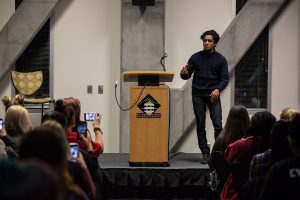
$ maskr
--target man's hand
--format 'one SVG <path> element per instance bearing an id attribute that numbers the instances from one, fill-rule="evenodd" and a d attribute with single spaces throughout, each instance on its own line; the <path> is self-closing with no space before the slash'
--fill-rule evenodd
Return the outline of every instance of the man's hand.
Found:
<path id="1" fill-rule="evenodd" d="M 187 66 L 189 65 L 187 65 L 183 67 L 180 73 L 184 75 L 188 75 L 188 71 Z"/>
<path id="2" fill-rule="evenodd" d="M 215 89 L 211 92 L 210 96 L 211 98 L 211 101 L 212 103 L 216 101 L 219 97 L 220 96 L 220 92 L 219 89 Z"/>

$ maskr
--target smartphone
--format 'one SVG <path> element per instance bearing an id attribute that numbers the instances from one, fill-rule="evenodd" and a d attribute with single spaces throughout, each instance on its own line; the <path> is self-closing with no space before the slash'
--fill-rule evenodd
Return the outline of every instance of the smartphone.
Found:
<path id="1" fill-rule="evenodd" d="M 100 115 L 98 114 L 100 113 L 94 112 L 86 112 L 88 113 L 84 113 L 84 120 L 87 121 L 94 121 L 95 117 Z"/>
<path id="2" fill-rule="evenodd" d="M 80 135 L 84 135 L 85 138 L 87 135 L 87 122 L 83 121 L 80 121 L 77 126 L 77 133 L 78 133 L 77 135 L 79 140 L 81 139 Z"/>
<path id="3" fill-rule="evenodd" d="M 4 130 L 3 129 L 3 120 L 4 119 L 0 118 L 0 131 Z"/>
<path id="4" fill-rule="evenodd" d="M 69 143 L 70 151 L 71 158 L 78 158 L 79 156 L 79 145 L 76 143 Z"/>

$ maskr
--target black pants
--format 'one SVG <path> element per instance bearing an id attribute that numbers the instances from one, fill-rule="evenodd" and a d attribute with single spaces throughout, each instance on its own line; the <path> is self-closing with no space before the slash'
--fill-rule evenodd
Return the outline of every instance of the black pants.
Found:
<path id="1" fill-rule="evenodd" d="M 202 154 L 208 154 L 210 153 L 210 149 L 207 144 L 206 131 L 205 127 L 206 109 L 206 105 L 208 108 L 210 113 L 210 117 L 212 121 L 214 129 L 214 137 L 216 138 L 221 131 L 222 129 L 222 117 L 221 102 L 219 97 L 215 102 L 211 103 L 211 97 L 209 96 L 201 96 L 193 95 L 192 99 L 193 103 L 194 112 L 195 114 L 197 126 L 197 130 L 198 144 Z"/>

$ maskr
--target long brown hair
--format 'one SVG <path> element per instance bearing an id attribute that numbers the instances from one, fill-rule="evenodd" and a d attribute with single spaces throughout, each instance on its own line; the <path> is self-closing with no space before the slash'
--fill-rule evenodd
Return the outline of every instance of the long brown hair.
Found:
<path id="1" fill-rule="evenodd" d="M 19 155 L 21 159 L 35 158 L 44 162 L 50 166 L 54 170 L 55 170 L 61 179 L 62 186 L 65 192 L 66 197 L 71 194 L 74 195 L 80 199 L 85 199 L 85 193 L 74 183 L 72 178 L 68 170 L 67 166 L 67 162 L 69 154 L 69 148 L 63 127 L 55 121 L 50 120 L 45 122 L 45 123 L 29 132 L 24 137 L 21 142 Z"/>
<path id="2" fill-rule="evenodd" d="M 63 114 L 67 121 L 67 128 L 72 128 L 75 124 L 75 112 L 72 106 L 66 103 L 64 99 L 58 99 L 55 103 L 55 105 L 54 110 L 58 112 Z"/>
<path id="3" fill-rule="evenodd" d="M 246 108 L 243 106 L 234 106 L 230 109 L 225 126 L 221 133 L 223 138 L 222 151 L 223 152 L 229 144 L 234 142 L 239 139 L 245 136 L 248 129 L 250 125 L 250 120 L 249 115 Z"/>
<path id="4" fill-rule="evenodd" d="M 81 110 L 81 105 L 79 99 L 72 97 L 67 97 L 69 98 L 64 98 L 63 100 L 65 105 L 69 105 L 73 107 L 75 114 L 75 122 L 77 125 L 80 120 Z"/>

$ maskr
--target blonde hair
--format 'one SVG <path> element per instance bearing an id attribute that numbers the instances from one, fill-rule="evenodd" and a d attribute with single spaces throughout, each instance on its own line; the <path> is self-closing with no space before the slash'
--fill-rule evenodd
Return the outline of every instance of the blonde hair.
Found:
<path id="1" fill-rule="evenodd" d="M 5 120 L 5 128 L 11 136 L 24 135 L 24 133 L 25 133 L 32 129 L 32 124 L 29 117 L 29 113 L 27 109 L 19 105 L 14 105 L 10 107 L 9 107 L 6 113 Z"/>
<path id="2" fill-rule="evenodd" d="M 281 119 L 288 120 L 292 120 L 295 116 L 298 111 L 296 109 L 290 108 L 284 108 L 284 110 L 283 108 L 279 114 L 280 118 Z"/>

